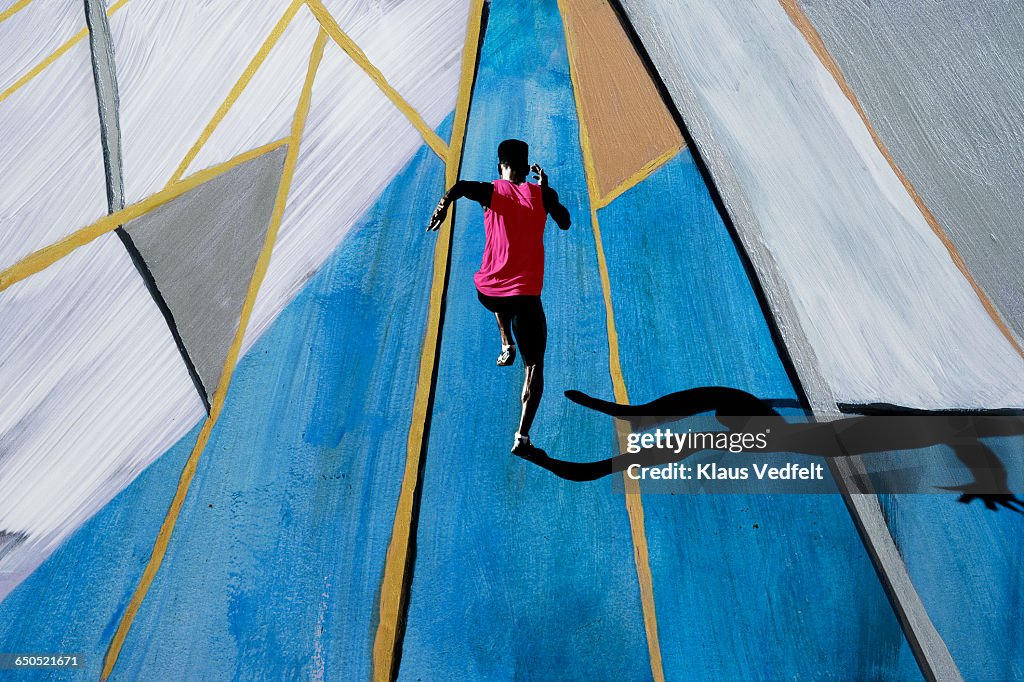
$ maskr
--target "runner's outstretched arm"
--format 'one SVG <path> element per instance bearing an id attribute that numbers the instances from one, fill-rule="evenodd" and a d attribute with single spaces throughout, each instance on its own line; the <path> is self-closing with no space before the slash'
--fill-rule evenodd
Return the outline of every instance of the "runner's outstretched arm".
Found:
<path id="1" fill-rule="evenodd" d="M 545 209 L 561 230 L 568 230 L 571 225 L 571 219 L 568 210 L 560 203 L 557 192 L 549 186 L 547 176 L 543 169 L 537 164 L 533 164 L 530 169 L 535 175 L 542 189 L 542 196 Z"/>
<path id="2" fill-rule="evenodd" d="M 438 230 L 446 217 L 448 208 L 453 202 L 463 197 L 469 198 L 485 207 L 489 207 L 494 184 L 486 182 L 478 182 L 463 180 L 458 180 L 445 194 L 439 202 L 428 223 L 427 230 L 432 231 Z"/>

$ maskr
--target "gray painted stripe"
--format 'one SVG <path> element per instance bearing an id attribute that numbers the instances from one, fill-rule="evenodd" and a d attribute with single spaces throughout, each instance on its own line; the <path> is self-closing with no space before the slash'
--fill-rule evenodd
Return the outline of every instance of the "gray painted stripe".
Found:
<path id="1" fill-rule="evenodd" d="M 145 262 L 177 324 L 177 328 L 207 394 L 212 395 L 219 384 L 227 354 L 238 327 L 242 306 L 269 228 L 288 148 L 281 147 L 237 166 L 125 225 L 124 229 Z"/>
<path id="2" fill-rule="evenodd" d="M 955 0 L 939 3 L 909 2 L 800 2 L 887 148 L 958 250 L 976 280 L 1020 339 L 1024 336 L 1024 263 L 1019 246 L 1024 240 L 1024 192 L 1024 109 L 1020 104 L 1024 88 L 1024 11 L 1019 0 Z"/>
<path id="3" fill-rule="evenodd" d="M 673 37 L 664 33 L 644 0 L 621 0 L 623 19 L 630 24 L 685 123 L 692 144 L 691 149 L 707 165 L 727 213 L 726 219 L 733 224 L 764 291 L 768 307 L 786 347 L 812 411 L 817 417 L 836 418 L 841 416 L 834 397 L 822 376 L 812 347 L 803 331 L 795 309 L 792 295 L 765 241 L 760 223 L 747 201 L 733 166 L 715 139 L 713 128 L 698 104 L 687 78 L 665 47 Z M 955 682 L 962 679 L 958 669 L 924 607 L 886 523 L 877 495 L 864 488 L 864 467 L 859 457 L 829 462 L 831 471 L 924 676 L 928 679 Z"/>
<path id="4" fill-rule="evenodd" d="M 112 38 L 104 0 L 85 0 L 85 13 L 89 36 L 93 73 L 98 103 L 101 137 L 106 175 L 108 210 L 111 214 L 124 208 L 124 190 L 121 141 L 119 118 L 119 100 Z"/>
<path id="5" fill-rule="evenodd" d="M 113 213 L 125 207 L 121 134 L 119 120 L 119 99 L 113 43 L 105 3 L 101 0 L 84 0 L 85 14 L 88 29 L 92 67 L 97 99 L 106 181 L 108 212 Z M 116 231 L 166 322 L 192 381 L 206 410 L 210 411 L 210 401 L 193 362 L 182 340 L 172 313 L 164 300 L 148 267 L 129 235 L 120 226 Z"/>

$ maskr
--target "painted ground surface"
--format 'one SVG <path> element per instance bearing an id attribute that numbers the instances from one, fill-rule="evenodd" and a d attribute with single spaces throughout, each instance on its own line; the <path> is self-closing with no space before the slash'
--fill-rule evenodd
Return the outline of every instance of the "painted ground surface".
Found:
<path id="1" fill-rule="evenodd" d="M 372 615 L 400 481 L 428 289 L 416 284 L 429 281 L 432 246 L 420 228 L 444 182 L 442 163 L 424 147 L 316 277 L 240 364 L 226 408 L 203 459 L 162 569 L 138 615 L 115 672 L 120 679 L 195 679 L 315 677 L 319 671 L 334 679 L 368 678 Z M 195 434 L 188 436 L 96 517 L 0 605 L 3 650 L 61 649 L 87 652 L 89 676 L 97 678 L 105 649 L 145 564 Z"/>
<path id="2" fill-rule="evenodd" d="M 920 673 L 839 495 L 692 495 L 648 494 L 644 498 L 666 679 L 822 679 L 917 678 Z M 796 398 L 741 262 L 687 149 L 649 178 L 598 213 L 606 250 L 624 375 L 632 403 L 643 403 L 672 392 L 700 386 L 721 385 L 742 389 L 765 398 Z M 835 617 L 856 603 L 853 619 Z"/>
<path id="3" fill-rule="evenodd" d="M 471 279 L 483 246 L 480 208 L 464 201 L 455 222 L 450 279 L 418 522 L 417 546 L 399 676 L 403 680 L 464 679 L 701 679 L 918 679 L 921 675 L 846 509 L 838 496 L 700 496 L 647 494 L 642 497 L 651 583 L 644 586 L 624 497 L 609 482 L 569 484 L 507 453 L 518 415 L 521 367 L 497 368 L 498 336 L 491 316 L 476 302 Z M 445 164 L 424 146 L 398 174 L 324 265 L 242 359 L 160 569 L 134 621 L 114 672 L 115 679 L 369 679 L 381 582 L 402 476 L 428 305 L 435 239 L 422 228 L 444 184 Z M 549 323 L 546 394 L 534 438 L 553 455 L 581 460 L 607 456 L 616 447 L 612 422 L 567 401 L 561 392 L 572 388 L 611 400 L 609 324 L 614 324 L 625 384 L 634 403 L 699 385 L 731 385 L 767 398 L 796 398 L 746 269 L 687 149 L 598 212 L 614 316 L 607 318 L 565 43 L 556 3 L 494 1 L 490 11 L 468 127 L 462 177 L 491 179 L 496 143 L 506 136 L 527 139 L 575 219 L 567 234 L 549 225 L 544 301 Z M 0 651 L 81 651 L 93 680 L 148 558 L 198 427 L 156 461 L 0 604 Z M 950 496 L 888 497 L 889 523 L 928 608 L 967 679 L 1023 677 L 1020 627 L 1004 621 L 1021 603 L 1019 519 L 954 504 Z M 645 607 L 655 609 L 660 666 L 650 659 L 652 624 L 644 622 Z M 450 119 L 437 132 L 448 140 Z"/>

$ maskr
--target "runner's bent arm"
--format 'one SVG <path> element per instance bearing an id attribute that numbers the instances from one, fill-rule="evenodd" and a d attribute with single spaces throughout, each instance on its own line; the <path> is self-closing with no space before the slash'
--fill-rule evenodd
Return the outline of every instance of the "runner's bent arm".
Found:
<path id="1" fill-rule="evenodd" d="M 545 209 L 561 230 L 568 230 L 571 225 L 571 219 L 568 210 L 560 203 L 557 192 L 549 186 L 547 176 L 543 169 L 537 164 L 533 164 L 530 169 L 538 180 L 542 190 L 542 198 Z"/>
<path id="2" fill-rule="evenodd" d="M 489 207 L 493 190 L 493 184 L 486 182 L 478 182 L 463 180 L 458 180 L 446 193 L 439 202 L 429 221 L 427 231 L 434 231 L 438 230 L 446 217 L 448 208 L 454 201 L 464 197 L 472 199 L 485 208 Z"/>
<path id="3" fill-rule="evenodd" d="M 561 230 L 568 230 L 571 225 L 571 220 L 569 212 L 560 202 L 557 192 L 552 188 L 544 185 L 542 195 L 545 209 Z"/>

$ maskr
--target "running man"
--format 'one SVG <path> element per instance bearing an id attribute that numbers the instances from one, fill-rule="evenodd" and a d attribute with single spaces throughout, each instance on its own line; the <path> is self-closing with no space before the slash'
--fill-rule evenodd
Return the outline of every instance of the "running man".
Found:
<path id="1" fill-rule="evenodd" d="M 485 244 L 481 268 L 474 277 L 479 300 L 496 318 L 502 347 L 496 365 L 509 366 L 515 361 L 517 344 L 525 369 L 521 417 L 512 448 L 512 454 L 525 455 L 533 448 L 529 435 L 543 392 L 543 365 L 547 336 L 546 320 L 540 297 L 543 283 L 544 265 L 543 232 L 549 213 L 561 230 L 569 229 L 571 221 L 567 209 L 561 204 L 544 171 L 539 165 L 529 163 L 528 144 L 522 141 L 512 139 L 501 142 L 498 148 L 498 179 L 492 183 L 460 180 L 442 197 L 430 219 L 427 230 L 436 231 L 444 220 L 449 206 L 459 198 L 466 197 L 484 206 Z M 538 184 L 526 181 L 531 170 L 535 174 Z"/>

